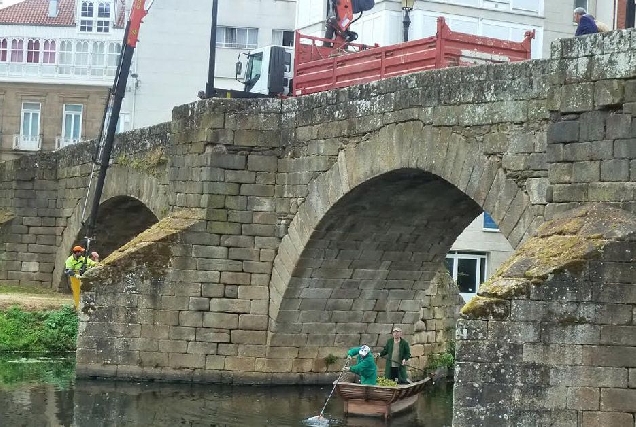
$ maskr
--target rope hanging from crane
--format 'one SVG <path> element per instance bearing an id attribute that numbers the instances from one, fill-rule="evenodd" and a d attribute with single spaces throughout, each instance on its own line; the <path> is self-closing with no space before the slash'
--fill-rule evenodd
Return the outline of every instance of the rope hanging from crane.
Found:
<path id="1" fill-rule="evenodd" d="M 135 0 L 131 9 L 129 19 L 126 25 L 121 51 L 113 85 L 110 89 L 107 102 L 105 106 L 101 128 L 96 151 L 93 157 L 93 163 L 82 211 L 81 222 L 86 230 L 85 254 L 90 253 L 90 246 L 95 237 L 94 237 L 99 206 L 107 171 L 109 165 L 123 99 L 124 99 L 133 56 L 138 40 L 140 27 L 143 19 L 147 14 L 155 0 Z M 94 178 L 97 167 L 99 167 L 99 171 L 95 185 L 90 214 L 86 224 L 87 210 Z M 86 262 L 82 270 L 86 269 Z"/>

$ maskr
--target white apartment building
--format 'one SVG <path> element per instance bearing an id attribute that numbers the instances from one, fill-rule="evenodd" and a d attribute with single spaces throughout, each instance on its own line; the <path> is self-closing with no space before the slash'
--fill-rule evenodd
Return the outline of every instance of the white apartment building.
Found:
<path id="1" fill-rule="evenodd" d="M 135 53 L 134 70 L 129 81 L 130 89 L 126 96 L 123 109 L 127 128 L 139 128 L 170 120 L 173 106 L 196 101 L 198 91 L 205 90 L 208 74 L 210 43 L 210 34 L 212 22 L 212 0 L 157 0 L 153 4 L 141 27 L 139 44 Z M 242 89 L 243 85 L 235 80 L 235 66 L 239 54 L 260 46 L 293 42 L 293 36 L 296 0 L 219 0 L 216 39 L 216 56 L 215 87 L 229 89 Z"/>
<path id="2" fill-rule="evenodd" d="M 83 139 L 95 138 L 99 130 L 108 88 L 112 86 L 125 26 L 133 0 L 5 0 L 0 9 L 0 99 L 0 128 L 0 160 L 38 150 L 52 150 Z M 144 127 L 171 120 L 173 106 L 196 101 L 198 90 L 204 90 L 207 84 L 212 20 L 212 0 L 156 0 L 142 24 L 118 127 L 120 131 Z M 242 85 L 235 80 L 235 64 L 239 54 L 263 45 L 292 43 L 296 0 L 220 0 L 218 9 L 215 87 L 242 90 Z M 56 11 L 49 17 L 49 9 Z"/>
<path id="3" fill-rule="evenodd" d="M 53 150 L 78 141 L 96 137 L 100 127 L 107 95 L 115 74 L 123 35 L 124 11 L 123 4 L 115 0 L 84 1 L 66 0 L 24 0 L 0 9 L 0 160 L 10 159 L 25 153 L 41 150 Z"/>

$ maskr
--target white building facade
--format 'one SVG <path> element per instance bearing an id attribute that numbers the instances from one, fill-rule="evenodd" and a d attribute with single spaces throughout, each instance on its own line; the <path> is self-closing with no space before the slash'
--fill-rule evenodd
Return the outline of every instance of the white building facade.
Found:
<path id="1" fill-rule="evenodd" d="M 114 78 L 123 35 L 124 4 L 115 0 L 78 1 L 72 0 L 25 0 L 0 9 L 0 159 L 9 159 L 22 154 L 40 150 L 54 150 L 79 141 L 96 137 L 101 124 L 106 96 Z"/>
<path id="2" fill-rule="evenodd" d="M 126 128 L 139 128 L 171 120 L 172 107 L 197 100 L 197 93 L 205 88 L 207 83 L 212 19 L 212 0 L 156 0 L 141 26 L 139 43 L 136 52 L 132 77 L 129 81 L 130 89 L 124 101 L 122 118 L 127 122 Z M 293 41 L 293 35 L 296 6 L 296 0 L 219 0 L 216 45 L 215 87 L 227 89 L 243 89 L 242 84 L 235 80 L 235 65 L 239 55 L 257 47 Z"/>

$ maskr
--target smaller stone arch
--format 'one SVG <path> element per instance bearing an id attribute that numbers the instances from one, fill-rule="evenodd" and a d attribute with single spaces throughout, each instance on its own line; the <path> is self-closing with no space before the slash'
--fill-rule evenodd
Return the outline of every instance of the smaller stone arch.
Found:
<path id="1" fill-rule="evenodd" d="M 144 218 L 155 218 L 144 222 L 149 226 L 155 223 L 168 212 L 168 198 L 166 194 L 166 188 L 157 177 L 139 172 L 135 170 L 117 165 L 113 165 L 109 170 L 105 183 L 102 196 L 103 201 L 100 205 L 100 213 L 104 207 L 116 210 L 116 206 L 142 209 L 143 205 Z M 85 237 L 82 223 L 83 199 L 79 199 L 71 215 L 66 221 L 66 226 L 63 232 L 60 245 L 56 255 L 52 287 L 59 290 L 65 290 L 65 281 L 63 277 L 64 262 L 73 244 L 80 241 Z M 106 252 L 101 251 L 102 258 L 116 248 L 110 243 Z M 136 227 L 132 227 L 130 232 L 142 232 Z M 100 217 L 104 218 L 103 214 L 97 213 Z M 89 200 L 88 207 L 93 200 Z M 135 237 L 133 233 L 129 238 Z"/>

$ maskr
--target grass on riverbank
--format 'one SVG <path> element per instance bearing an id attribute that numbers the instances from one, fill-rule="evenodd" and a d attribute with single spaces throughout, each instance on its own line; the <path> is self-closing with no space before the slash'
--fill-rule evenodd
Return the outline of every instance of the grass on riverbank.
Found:
<path id="1" fill-rule="evenodd" d="M 0 352 L 15 352 L 27 354 L 38 353 L 45 354 L 60 353 L 75 350 L 78 325 L 78 317 L 72 306 L 65 306 L 59 309 L 48 311 L 25 311 L 17 307 L 12 307 L 0 313 Z"/>

